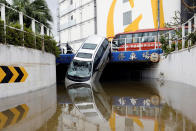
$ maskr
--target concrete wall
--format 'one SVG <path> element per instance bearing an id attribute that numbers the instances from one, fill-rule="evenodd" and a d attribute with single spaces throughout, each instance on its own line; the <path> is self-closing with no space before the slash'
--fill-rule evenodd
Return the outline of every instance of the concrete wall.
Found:
<path id="1" fill-rule="evenodd" d="M 28 76 L 25 82 L 13 83 L 0 83 L 0 98 L 16 95 L 29 92 L 43 88 L 46 88 L 56 84 L 56 69 L 55 56 L 49 53 L 42 53 L 44 52 L 38 50 L 21 47 L 17 47 L 12 45 L 4 45 L 0 44 L 0 66 L 20 66 L 24 67 L 24 68 L 28 74 Z"/>
<path id="2" fill-rule="evenodd" d="M 171 81 L 178 82 L 194 86 L 196 87 L 196 46 L 190 50 L 190 52 L 186 49 L 171 53 L 166 57 L 162 57 L 161 61 L 159 63 L 156 68 L 153 69 L 144 74 L 154 78 L 159 78 L 163 81 Z"/>

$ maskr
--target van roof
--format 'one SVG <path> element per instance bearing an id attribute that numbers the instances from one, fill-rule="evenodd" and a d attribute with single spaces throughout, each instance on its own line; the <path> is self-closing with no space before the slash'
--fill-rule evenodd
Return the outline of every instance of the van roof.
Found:
<path id="1" fill-rule="evenodd" d="M 88 43 L 97 44 L 97 45 L 101 43 L 103 41 L 104 37 L 96 35 L 91 35 L 93 36 L 88 37 L 84 43 Z"/>
<path id="2" fill-rule="evenodd" d="M 100 46 L 100 45 L 105 38 L 105 37 L 100 36 L 96 35 L 91 35 L 93 36 L 88 37 L 81 46 L 75 56 L 74 59 L 84 61 L 92 61 L 97 50 Z M 85 53 L 90 54 L 93 56 L 90 58 L 85 58 L 77 57 L 78 53 Z M 86 49 L 81 48 L 85 45 L 83 44 L 93 44 L 97 45 L 96 48 L 92 49 L 87 49 L 85 48 Z"/>

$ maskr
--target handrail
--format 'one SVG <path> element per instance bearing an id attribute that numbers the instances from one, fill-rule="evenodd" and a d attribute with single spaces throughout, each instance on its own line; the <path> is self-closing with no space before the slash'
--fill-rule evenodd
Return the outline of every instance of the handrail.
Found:
<path id="1" fill-rule="evenodd" d="M 36 37 L 40 38 L 42 41 L 42 48 L 43 52 L 45 50 L 44 45 L 44 35 L 52 36 L 50 35 L 52 34 L 49 28 L 40 22 L 29 16 L 13 8 L 2 3 L 0 3 L 0 7 L 1 19 L 3 21 L 4 27 L 4 32 L 5 38 L 4 42 L 5 44 L 7 43 L 6 40 L 6 36 L 7 28 L 8 28 L 21 32 L 23 32 L 23 40 L 24 42 L 25 33 L 32 34 L 30 35 L 34 36 L 35 40 L 34 43 L 36 48 L 37 43 L 36 41 Z M 7 10 L 5 9 L 9 9 L 13 11 L 13 13 L 15 13 L 19 15 L 18 20 L 21 27 L 20 29 L 14 27 L 8 24 L 8 22 L 6 20 L 6 12 Z M 31 27 L 32 33 L 24 30 L 24 22 L 23 24 L 24 20 L 23 21 L 24 17 L 24 16 L 29 19 L 30 19 L 32 23 L 31 22 Z M 36 25 L 37 23 L 40 28 L 40 32 L 37 33 L 36 30 Z"/>

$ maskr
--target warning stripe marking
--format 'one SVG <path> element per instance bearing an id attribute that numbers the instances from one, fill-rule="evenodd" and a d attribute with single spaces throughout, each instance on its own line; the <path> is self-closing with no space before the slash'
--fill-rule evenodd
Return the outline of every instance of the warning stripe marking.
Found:
<path id="1" fill-rule="evenodd" d="M 28 74 L 24 67 L 20 67 L 6 66 L 0 66 L 0 83 L 10 83 L 21 82 L 25 82 L 26 78 L 27 80 Z"/>
<path id="2" fill-rule="evenodd" d="M 21 105 L 20 105 L 16 107 L 6 110 L 2 112 L 0 112 L 0 129 L 6 128 L 7 127 L 11 125 L 13 125 L 22 120 L 26 117 L 29 110 L 29 107 L 25 104 Z"/>

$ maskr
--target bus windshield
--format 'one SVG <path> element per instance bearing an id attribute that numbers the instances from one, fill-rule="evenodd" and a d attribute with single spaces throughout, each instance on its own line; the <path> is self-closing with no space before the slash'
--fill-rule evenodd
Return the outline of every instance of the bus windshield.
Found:
<path id="1" fill-rule="evenodd" d="M 92 68 L 92 62 L 90 61 L 85 61 L 73 60 L 68 70 L 68 75 L 74 77 L 79 77 L 81 78 L 90 77 Z"/>

